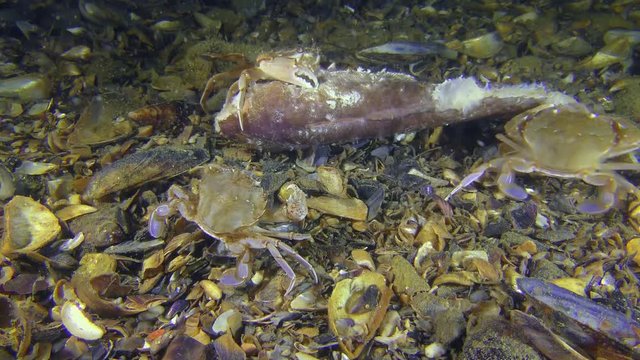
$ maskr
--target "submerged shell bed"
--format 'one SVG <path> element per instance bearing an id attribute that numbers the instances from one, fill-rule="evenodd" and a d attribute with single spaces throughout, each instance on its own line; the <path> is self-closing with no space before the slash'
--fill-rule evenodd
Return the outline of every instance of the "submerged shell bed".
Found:
<path id="1" fill-rule="evenodd" d="M 580 214 L 574 205 L 594 193 L 593 186 L 577 181 L 521 174 L 517 180 L 530 194 L 525 202 L 509 200 L 493 186 L 491 176 L 447 201 L 443 199 L 472 167 L 498 154 L 496 134 L 504 132 L 504 117 L 409 133 L 281 152 L 258 151 L 215 132 L 214 113 L 204 113 L 198 103 L 204 85 L 212 74 L 233 70 L 237 63 L 210 60 L 221 54 L 242 54 L 253 60 L 258 54 L 300 48 L 319 52 L 323 69 L 398 72 L 432 84 L 464 76 L 478 79 L 487 86 L 524 84 L 572 96 L 595 112 L 629 117 L 636 126 L 640 113 L 637 46 L 640 42 L 640 6 L 634 1 L 541 1 L 359 2 L 355 5 L 329 6 L 327 1 L 230 1 L 227 8 L 187 2 L 79 1 L 59 2 L 5 2 L 0 8 L 0 196 L 3 205 L 0 281 L 0 358 L 133 359 L 343 359 L 348 356 L 370 359 L 546 359 L 640 359 L 640 205 L 635 193 L 621 199 L 614 209 L 599 215 Z M 149 234 L 149 217 L 166 199 L 171 185 L 198 190 L 198 166 L 208 161 L 251 173 L 264 189 L 268 206 L 259 223 L 274 233 L 303 234 L 302 240 L 282 239 L 313 266 L 320 280 L 318 284 L 293 260 L 297 283 L 288 297 L 289 279 L 266 250 L 251 250 L 252 278 L 241 287 L 225 287 L 219 281 L 223 273 L 237 264 L 223 243 L 203 233 L 195 224 L 175 216 L 169 218 L 166 236 L 154 240 Z M 208 108 L 221 109 L 234 75 L 208 100 Z M 629 171 L 623 174 L 633 185 L 640 182 L 639 174 Z"/>

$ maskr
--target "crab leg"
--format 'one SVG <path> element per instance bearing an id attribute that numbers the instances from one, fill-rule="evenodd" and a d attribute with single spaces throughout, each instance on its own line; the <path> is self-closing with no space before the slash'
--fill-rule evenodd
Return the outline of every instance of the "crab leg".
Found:
<path id="1" fill-rule="evenodd" d="M 312 236 L 308 234 L 301 234 L 293 232 L 280 232 L 264 229 L 260 227 L 255 227 L 254 229 L 261 234 L 270 237 L 274 237 L 280 239 L 292 240 L 293 241 L 312 240 Z"/>
<path id="2" fill-rule="evenodd" d="M 200 104 L 203 110 L 207 112 L 206 104 L 211 94 L 215 91 L 218 84 L 222 84 L 227 83 L 238 76 L 242 69 L 237 70 L 224 73 L 217 74 L 211 77 L 207 82 L 204 89 L 200 99 Z M 227 97 L 227 101 L 231 98 Z"/>
<path id="3" fill-rule="evenodd" d="M 483 176 L 485 172 L 493 167 L 491 161 L 478 167 L 472 172 L 462 179 L 458 185 L 445 197 L 445 201 L 447 201 L 456 193 L 462 189 L 467 187 L 473 183 L 477 181 Z"/>
<path id="4" fill-rule="evenodd" d="M 314 268 L 305 258 L 300 255 L 291 247 L 287 244 L 283 242 L 278 242 L 278 247 L 294 258 L 304 267 L 305 267 L 310 274 L 311 274 L 314 279 L 314 283 L 318 283 L 319 280 L 316 272 Z"/>
<path id="5" fill-rule="evenodd" d="M 290 293 L 295 285 L 296 274 L 291 267 L 286 261 L 278 249 L 279 248 L 297 260 L 302 265 L 303 265 L 314 278 L 314 283 L 318 283 L 318 277 L 316 272 L 312 265 L 292 248 L 288 245 L 279 241 L 275 241 L 267 244 L 267 249 L 275 260 L 287 275 L 290 279 L 290 284 L 285 294 L 286 295 Z"/>
<path id="6" fill-rule="evenodd" d="M 601 171 L 627 170 L 636 171 L 640 171 L 640 164 L 638 163 L 633 163 L 615 162 L 612 162 L 608 163 L 604 163 L 597 168 Z"/>
<path id="7" fill-rule="evenodd" d="M 515 178 L 514 170 L 527 173 L 534 170 L 530 163 L 523 161 L 505 161 L 502 159 L 496 159 L 478 167 L 471 173 L 461 180 L 460 182 L 445 199 L 447 201 L 453 195 L 460 190 L 470 185 L 474 182 L 479 180 L 488 170 L 499 168 L 500 170 L 500 174 L 497 181 L 498 186 L 501 191 L 510 197 L 519 200 L 525 200 L 528 196 L 525 190 L 514 182 Z"/>
<path id="8" fill-rule="evenodd" d="M 285 296 L 289 294 L 293 289 L 295 285 L 296 274 L 291 267 L 284 258 L 275 245 L 271 241 L 266 247 L 274 259 L 286 274 L 289 279 L 290 279 L 290 283 L 285 293 Z"/>
<path id="9" fill-rule="evenodd" d="M 206 103 L 209 97 L 215 90 L 217 85 L 221 83 L 228 83 L 232 80 L 237 78 L 244 70 L 251 66 L 244 55 L 235 53 L 233 54 L 211 54 L 204 56 L 212 60 L 222 60 L 234 62 L 238 65 L 230 71 L 217 74 L 211 77 L 206 84 L 200 99 L 200 104 L 203 110 L 207 113 Z M 230 101 L 231 97 L 227 96 L 227 101 Z"/>

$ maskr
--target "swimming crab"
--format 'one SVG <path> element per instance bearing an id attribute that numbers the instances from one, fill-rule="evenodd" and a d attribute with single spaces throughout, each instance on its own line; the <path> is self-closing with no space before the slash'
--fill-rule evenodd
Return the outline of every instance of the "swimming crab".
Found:
<path id="1" fill-rule="evenodd" d="M 262 188 L 249 172 L 219 165 L 211 164 L 203 167 L 201 177 L 190 191 L 175 185 L 171 186 L 168 192 L 169 201 L 156 208 L 150 217 L 149 230 L 152 236 L 159 237 L 163 235 L 167 218 L 177 211 L 186 219 L 194 222 L 208 235 L 225 243 L 228 251 L 238 258 L 236 267 L 225 271 L 220 280 L 223 285 L 236 286 L 244 284 L 251 274 L 252 249 L 267 249 L 278 264 L 285 272 L 290 279 L 290 284 L 285 294 L 289 294 L 295 285 L 296 274 L 284 258 L 281 251 L 290 256 L 307 269 L 317 284 L 318 278 L 313 266 L 290 246 L 278 239 L 302 240 L 311 239 L 308 235 L 275 232 L 264 229 L 256 225 L 265 211 L 267 205 L 266 196 Z"/>
<path id="2" fill-rule="evenodd" d="M 499 171 L 497 183 L 500 190 L 508 196 L 517 200 L 523 200 L 528 197 L 525 189 L 515 183 L 514 172 L 527 173 L 536 173 L 559 178 L 576 178 L 598 187 L 598 196 L 592 199 L 588 199 L 577 206 L 579 211 L 593 214 L 605 212 L 613 206 L 619 192 L 637 193 L 637 188 L 614 170 L 640 170 L 640 164 L 614 160 L 617 157 L 632 152 L 640 147 L 640 129 L 625 118 L 590 113 L 584 106 L 578 104 L 560 105 L 542 105 L 517 116 L 510 120 L 505 126 L 506 135 L 500 134 L 496 136 L 502 143 L 502 156 L 479 166 L 463 179 L 452 191 L 447 198 L 481 178 L 489 170 Z"/>
<path id="3" fill-rule="evenodd" d="M 243 130 L 243 117 L 242 113 L 248 88 L 255 82 L 263 80 L 276 80 L 306 88 L 317 88 L 319 84 L 316 74 L 319 64 L 319 55 L 314 53 L 297 50 L 279 53 L 267 53 L 259 55 L 253 65 L 241 54 L 215 55 L 210 56 L 211 59 L 223 59 L 237 62 L 238 66 L 233 70 L 213 75 L 207 82 L 200 100 L 201 107 L 206 111 L 206 102 L 210 95 L 215 91 L 216 85 L 229 79 L 238 76 L 238 80 L 231 85 L 227 94 L 225 106 L 234 103 L 238 116 L 240 129 Z"/>

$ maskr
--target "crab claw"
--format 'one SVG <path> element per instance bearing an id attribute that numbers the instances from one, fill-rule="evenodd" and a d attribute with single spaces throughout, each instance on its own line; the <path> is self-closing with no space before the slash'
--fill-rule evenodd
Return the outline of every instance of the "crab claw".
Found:
<path id="1" fill-rule="evenodd" d="M 528 196 L 524 188 L 514 183 L 515 177 L 513 172 L 508 169 L 503 169 L 503 171 L 498 178 L 497 183 L 498 187 L 503 193 L 512 198 L 518 200 L 525 200 Z"/>
<path id="2" fill-rule="evenodd" d="M 149 220 L 149 232 L 152 237 L 157 238 L 164 236 L 166 232 L 166 222 L 167 218 L 171 215 L 171 208 L 166 203 L 157 207 L 152 213 Z"/>
<path id="3" fill-rule="evenodd" d="M 447 201 L 456 193 L 462 189 L 470 185 L 480 179 L 484 174 L 491 166 L 489 163 L 480 166 L 461 180 L 459 184 L 445 197 L 445 201 Z"/>
<path id="4" fill-rule="evenodd" d="M 580 212 L 590 214 L 598 214 L 603 213 L 610 209 L 614 205 L 616 198 L 617 183 L 613 175 L 605 174 L 597 174 L 584 179 L 585 182 L 599 187 L 598 190 L 598 196 L 593 199 L 588 199 L 577 205 L 577 208 Z"/>
<path id="5" fill-rule="evenodd" d="M 251 256 L 250 251 L 245 251 L 243 255 L 237 260 L 237 264 L 235 268 L 225 270 L 222 275 L 220 279 L 220 283 L 226 286 L 237 287 L 243 285 L 251 275 L 251 268 L 250 264 L 251 260 Z"/>

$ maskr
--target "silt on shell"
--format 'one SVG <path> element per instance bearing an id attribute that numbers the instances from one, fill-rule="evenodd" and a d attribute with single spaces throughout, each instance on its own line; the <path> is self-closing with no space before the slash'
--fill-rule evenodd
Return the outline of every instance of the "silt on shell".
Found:
<path id="1" fill-rule="evenodd" d="M 357 358 L 369 341 L 374 337 L 386 314 L 392 293 L 391 289 L 387 286 L 385 277 L 377 272 L 366 271 L 353 279 L 344 279 L 337 283 L 331 295 L 328 305 L 329 326 L 331 330 L 337 337 L 341 350 L 351 359 Z"/>
<path id="2" fill-rule="evenodd" d="M 29 197 L 16 195 L 10 202 L 6 204 L 4 209 L 5 219 L 5 230 L 0 249 L 1 253 L 7 256 L 14 254 L 27 253 L 35 251 L 45 246 L 55 239 L 61 230 L 57 217 L 47 208 L 38 202 Z"/>

